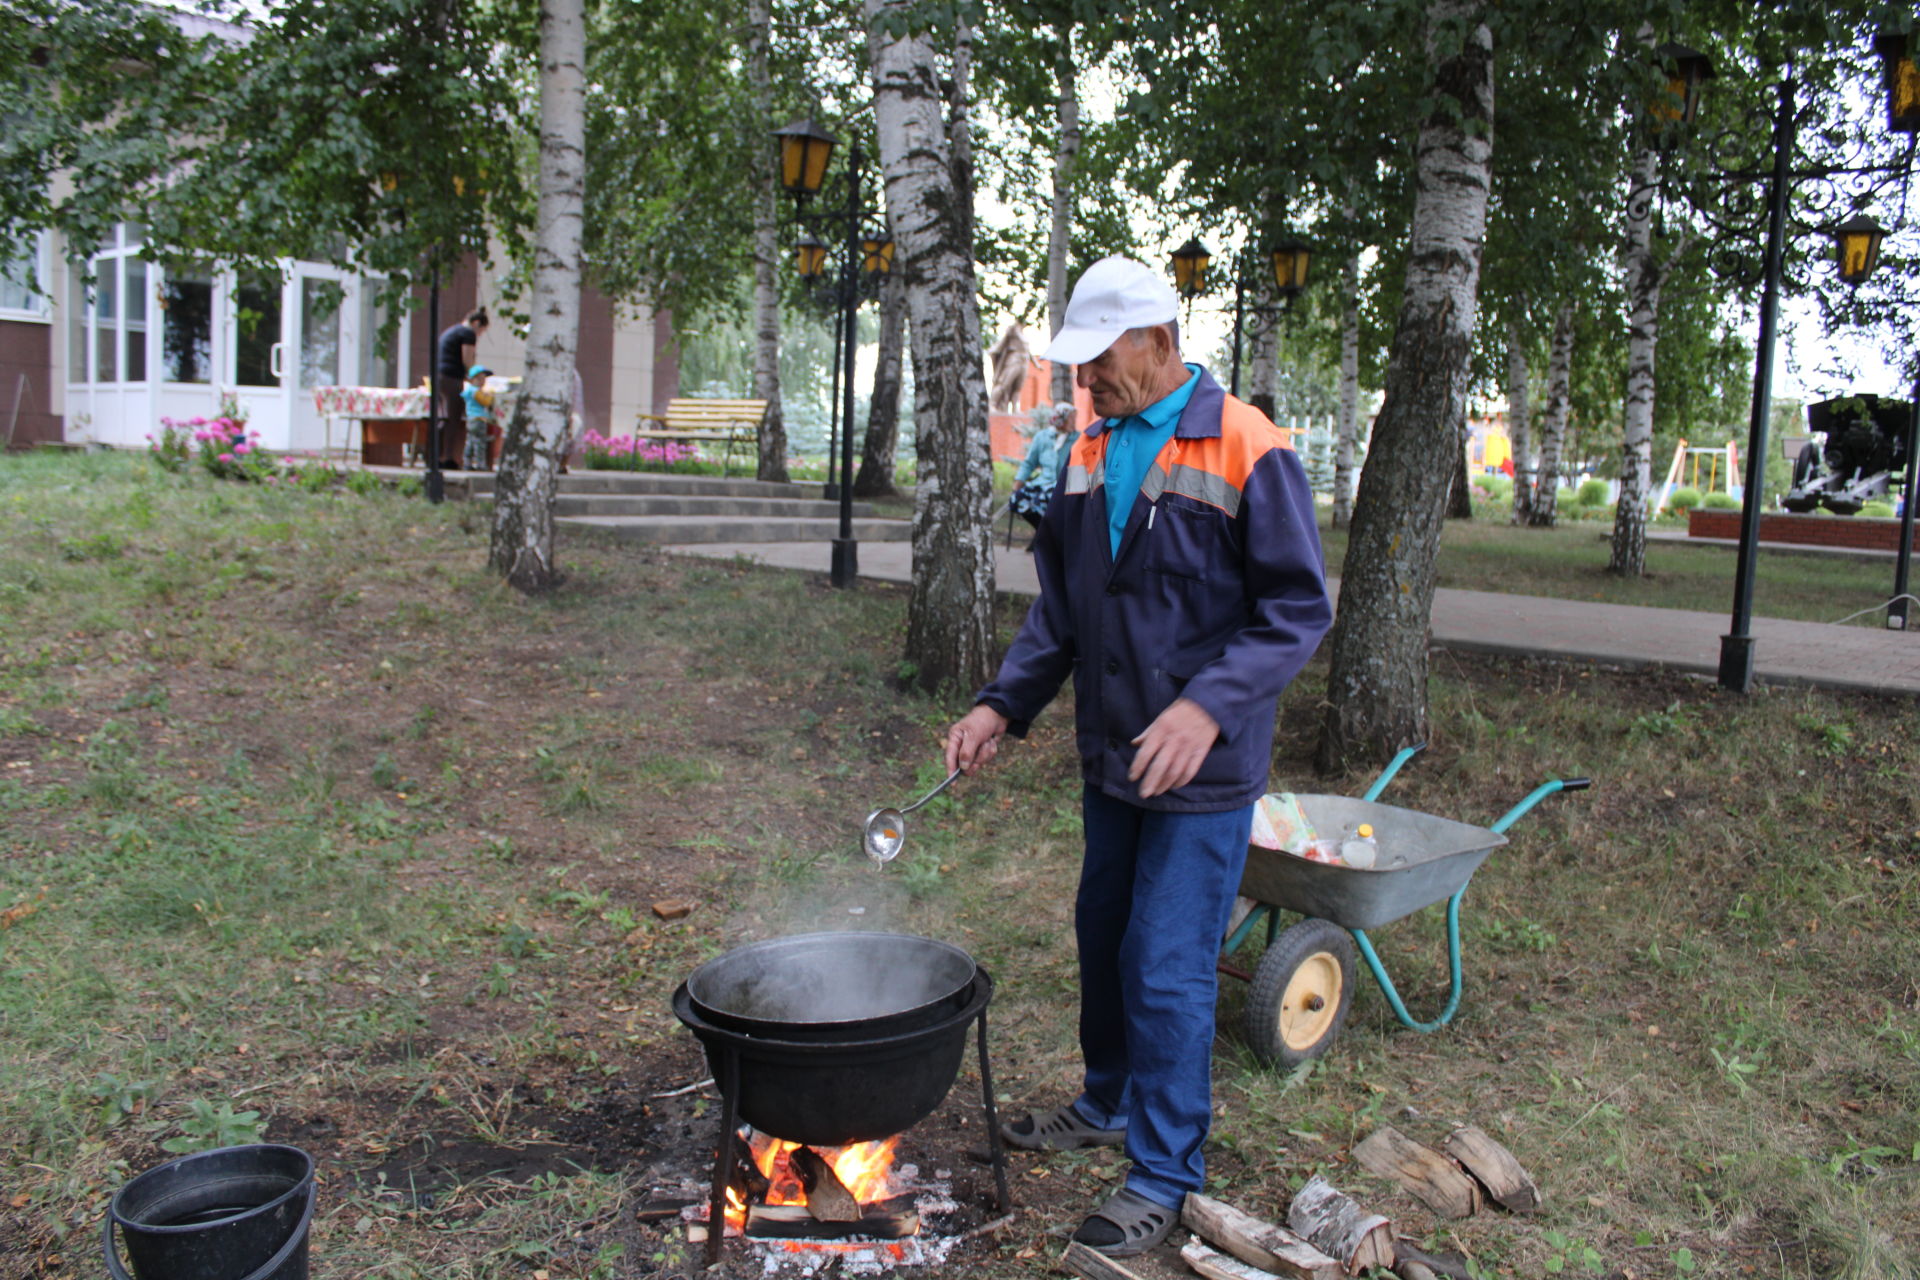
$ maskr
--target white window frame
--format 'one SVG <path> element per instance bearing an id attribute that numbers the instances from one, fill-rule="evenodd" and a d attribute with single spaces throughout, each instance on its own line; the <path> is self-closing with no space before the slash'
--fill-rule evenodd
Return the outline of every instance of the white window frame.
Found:
<path id="1" fill-rule="evenodd" d="M 37 307 L 21 308 L 0 306 L 0 320 L 46 324 L 51 325 L 54 319 L 51 298 L 46 294 L 52 274 L 51 267 L 50 239 L 45 230 L 35 233 L 33 252 L 38 287 L 43 291 L 36 298 Z"/>

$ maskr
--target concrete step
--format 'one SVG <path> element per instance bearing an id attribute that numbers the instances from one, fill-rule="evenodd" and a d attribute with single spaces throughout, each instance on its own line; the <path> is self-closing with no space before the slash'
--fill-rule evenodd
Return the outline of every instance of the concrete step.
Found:
<path id="1" fill-rule="evenodd" d="M 687 516 L 631 516 L 559 517 L 558 522 L 567 526 L 599 528 L 623 539 L 649 544 L 829 542 L 840 534 L 838 519 L 777 517 L 757 518 L 729 518 L 691 515 Z M 857 542 L 911 541 L 912 527 L 908 520 L 865 518 L 852 521 L 852 533 Z"/>
<path id="2" fill-rule="evenodd" d="M 839 503 L 812 499 L 660 494 L 601 494 L 557 493 L 554 508 L 556 516 L 696 516 L 737 517 L 749 519 L 790 518 L 839 519 Z M 874 513 L 869 503 L 855 502 L 851 510 L 854 518 L 870 518 Z"/>
<path id="3" fill-rule="evenodd" d="M 723 477 L 640 472 L 575 470 L 557 478 L 558 494 L 666 494 L 692 496 L 794 499 L 821 499 L 824 487 L 819 483 L 793 484 L 769 484 L 746 477 Z M 454 473 L 448 480 L 462 480 L 473 497 L 491 495 L 496 477 L 491 473 Z"/>

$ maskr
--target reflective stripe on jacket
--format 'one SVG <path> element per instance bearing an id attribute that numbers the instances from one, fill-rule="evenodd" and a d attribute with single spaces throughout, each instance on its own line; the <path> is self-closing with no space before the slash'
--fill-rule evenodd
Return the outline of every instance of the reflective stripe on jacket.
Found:
<path id="1" fill-rule="evenodd" d="M 1286 436 L 1256 409 L 1229 396 L 1204 370 L 1173 436 L 1155 459 L 1132 506 L 1117 555 L 1110 551 L 1103 469 L 1107 423 L 1097 420 L 1076 442 L 1036 537 L 1035 557 L 1041 588 L 995 679 L 977 697 L 1009 717 L 1009 731 L 1021 737 L 1071 672 L 1075 683 L 1077 738 L 1085 779 L 1106 794 L 1150 809 L 1197 812 L 1228 810 L 1251 802 L 1267 788 L 1278 696 L 1309 659 L 1332 620 L 1310 487 Z M 1145 801 L 1126 777 L 1136 750 L 1132 742 L 1169 703 L 1183 696 L 1203 707 L 1221 727 L 1220 737 L 1191 782 Z"/>

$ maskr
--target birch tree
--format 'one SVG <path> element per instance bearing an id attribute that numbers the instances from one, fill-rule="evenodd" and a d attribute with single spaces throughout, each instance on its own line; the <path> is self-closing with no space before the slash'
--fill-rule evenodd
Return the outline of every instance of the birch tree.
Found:
<path id="1" fill-rule="evenodd" d="M 987 425 L 987 400 L 971 239 L 971 191 L 957 183 L 956 148 L 944 116 L 935 47 L 927 30 L 914 28 L 914 0 L 864 0 L 873 78 L 876 133 L 898 263 L 906 284 L 915 386 L 915 438 L 919 466 L 913 530 L 913 581 L 909 605 L 907 655 L 922 688 L 976 687 L 990 676 L 993 639 L 991 610 L 995 587 L 991 538 L 992 494 Z"/>
<path id="2" fill-rule="evenodd" d="M 1507 365 L 1506 392 L 1508 404 L 1508 429 L 1513 469 L 1513 486 L 1511 498 L 1511 523 L 1524 526 L 1530 522 L 1533 470 L 1530 428 L 1530 387 L 1531 371 L 1520 322 L 1511 318 L 1506 326 L 1507 344 Z"/>
<path id="3" fill-rule="evenodd" d="M 1427 636 L 1434 582 L 1434 559 L 1465 426 L 1467 388 L 1493 149 L 1493 43 L 1482 0 L 1431 0 L 1425 19 L 1429 109 L 1418 127 L 1415 200 L 1404 292 L 1386 379 L 1386 391 L 1359 491 L 1342 578 L 1341 604 L 1332 634 L 1326 710 L 1316 757 L 1317 767 L 1330 771 L 1358 758 L 1385 759 L 1399 748 L 1427 738 Z"/>
<path id="4" fill-rule="evenodd" d="M 890 496 L 894 493 L 907 312 L 905 281 L 898 269 L 881 276 L 878 303 L 878 327 L 875 376 L 861 458 L 854 484 L 854 496 L 866 498 Z"/>
<path id="5" fill-rule="evenodd" d="M 1331 521 L 1334 529 L 1344 529 L 1350 526 L 1353 504 L 1355 463 L 1359 439 L 1360 275 L 1359 255 L 1348 255 L 1342 265 L 1339 305 L 1340 321 L 1339 379 Z"/>
<path id="6" fill-rule="evenodd" d="M 580 310 L 582 245 L 585 198 L 585 16 L 583 0 L 541 0 L 539 22 L 539 193 L 534 236 L 529 331 L 524 382 L 505 433 L 496 488 L 489 566 L 527 594 L 551 589 L 562 580 L 554 555 L 553 498 L 557 477 L 570 445 Z"/>
<path id="7" fill-rule="evenodd" d="M 1618 494 L 1608 568 L 1613 573 L 1637 577 L 1644 573 L 1655 387 L 1655 355 L 1659 324 L 1659 302 L 1666 271 L 1652 247 L 1653 206 L 1657 192 L 1659 156 L 1648 141 L 1638 146 L 1631 169 L 1621 267 L 1628 303 L 1628 358 Z"/>
<path id="8" fill-rule="evenodd" d="M 1557 308 L 1547 373 L 1547 397 L 1541 421 L 1540 459 L 1528 521 L 1534 527 L 1552 527 L 1557 521 L 1557 501 L 1566 431 L 1571 402 L 1572 361 L 1575 336 L 1574 303 L 1567 299 Z"/>
<path id="9" fill-rule="evenodd" d="M 767 406 L 758 437 L 757 479 L 772 482 L 787 481 L 787 443 L 780 387 L 780 293 L 778 275 L 780 256 L 777 215 L 779 195 L 777 145 L 771 134 L 763 131 L 752 151 L 754 368 L 753 397 L 765 401 Z M 771 120 L 775 113 L 768 62 L 771 31 L 769 0 L 747 0 L 747 65 L 754 109 L 759 120 Z"/>
<path id="10" fill-rule="evenodd" d="M 1078 71 L 1074 56 L 1071 26 L 1063 23 L 1059 31 L 1060 50 L 1056 65 L 1058 99 L 1056 109 L 1057 128 L 1047 254 L 1047 300 L 1050 334 L 1056 336 L 1062 326 L 1069 294 L 1069 275 L 1075 167 L 1081 143 Z M 1053 404 L 1073 401 L 1073 368 L 1056 360 L 1050 370 L 1050 396 Z"/>

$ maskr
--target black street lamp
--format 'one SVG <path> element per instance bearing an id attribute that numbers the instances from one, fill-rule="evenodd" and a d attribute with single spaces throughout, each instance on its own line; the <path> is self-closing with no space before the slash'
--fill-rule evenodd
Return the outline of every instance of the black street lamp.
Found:
<path id="1" fill-rule="evenodd" d="M 1183 300 L 1189 301 L 1207 291 L 1210 282 L 1207 277 L 1212 255 L 1196 238 L 1191 238 L 1187 243 L 1172 252 L 1170 256 L 1176 291 Z"/>
<path id="2" fill-rule="evenodd" d="M 1794 170 L 1797 129 L 1796 96 L 1799 85 L 1791 70 L 1776 87 L 1777 100 L 1772 120 L 1772 161 L 1767 171 L 1718 167 L 1717 183 L 1730 184 L 1766 183 L 1766 219 L 1755 371 L 1731 624 L 1721 643 L 1717 681 L 1724 688 L 1745 694 L 1753 686 L 1754 642 L 1751 629 L 1753 593 L 1764 491 L 1781 284 L 1789 201 L 1796 180 L 1831 181 L 1837 177 L 1902 174 L 1906 166 L 1862 163 Z M 1675 44 L 1654 51 L 1665 63 L 1668 90 L 1649 111 L 1661 127 L 1690 123 L 1697 109 L 1699 86 L 1714 75 L 1707 58 Z M 1877 261 L 1881 229 L 1869 219 L 1856 218 L 1834 229 L 1842 280 L 1855 286 L 1870 273 Z M 1906 58 L 1904 37 L 1891 56 L 1885 36 L 1879 44 L 1886 61 L 1890 119 L 1899 119 L 1899 84 L 1915 87 L 1907 111 L 1920 106 L 1920 76 L 1896 69 L 1896 58 Z M 1907 508 L 1913 506 L 1911 481 Z"/>
<path id="3" fill-rule="evenodd" d="M 861 276 L 874 278 L 891 270 L 893 251 L 891 237 L 868 229 L 875 212 L 862 207 L 862 153 L 857 143 L 851 147 L 845 180 L 847 195 L 844 211 L 807 210 L 808 201 L 822 190 L 836 139 L 808 117 L 773 131 L 780 144 L 780 173 L 783 187 L 796 198 L 796 219 L 825 228 L 841 245 L 831 295 L 837 314 L 832 402 L 836 421 L 830 431 L 828 498 L 839 498 L 839 533 L 832 541 L 830 580 L 836 588 L 852 588 L 857 580 L 857 547 L 852 528 L 854 378 Z M 796 248 L 796 264 L 802 276 L 813 282 L 826 279 L 830 248 L 807 228 Z M 831 478 L 836 442 L 839 459 L 837 486 Z"/>
<path id="4" fill-rule="evenodd" d="M 1277 242 L 1265 255 L 1277 296 L 1282 299 L 1282 307 L 1289 308 L 1306 285 L 1312 254 L 1309 244 L 1288 236 Z M 1247 313 L 1271 319 L 1281 308 L 1246 304 L 1245 295 L 1256 267 L 1252 254 L 1243 254 L 1236 260 L 1234 276 L 1234 320 L 1231 353 L 1230 393 L 1239 396 L 1243 329 Z M 1213 255 L 1195 238 L 1170 254 L 1176 292 L 1188 302 L 1209 288 L 1208 272 Z"/>

